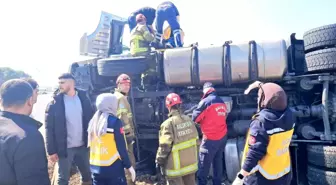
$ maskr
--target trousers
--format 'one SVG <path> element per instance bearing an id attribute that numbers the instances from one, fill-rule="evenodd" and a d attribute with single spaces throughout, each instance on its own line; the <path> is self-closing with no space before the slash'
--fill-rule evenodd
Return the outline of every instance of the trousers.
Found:
<path id="1" fill-rule="evenodd" d="M 131 164 L 133 167 L 134 169 L 136 164 L 133 148 L 133 143 L 129 143 L 128 146 L 128 154 Z M 125 172 L 127 183 L 127 185 L 135 185 L 134 181 L 133 183 L 132 181 L 132 177 L 130 172 L 126 169 L 125 168 Z"/>
<path id="2" fill-rule="evenodd" d="M 194 185 L 196 184 L 195 179 L 195 173 L 191 174 L 184 176 L 176 178 L 170 179 L 167 180 L 167 184 L 170 185 Z"/>

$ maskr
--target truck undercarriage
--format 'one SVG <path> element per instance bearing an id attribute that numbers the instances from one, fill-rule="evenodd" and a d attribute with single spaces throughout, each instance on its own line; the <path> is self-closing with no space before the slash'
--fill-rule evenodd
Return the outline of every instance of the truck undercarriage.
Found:
<path id="1" fill-rule="evenodd" d="M 113 92 L 117 76 L 124 72 L 132 78 L 132 86 L 129 98 L 133 112 L 137 138 L 135 147 L 137 162 L 137 174 L 155 174 L 155 156 L 158 145 L 158 132 L 161 124 L 167 117 L 167 110 L 164 105 L 164 98 L 171 92 L 179 93 L 183 101 L 183 113 L 190 115 L 202 96 L 201 88 L 204 82 L 209 81 L 215 84 L 217 92 L 223 99 L 230 110 L 227 120 L 229 138 L 223 156 L 224 176 L 232 183 L 240 167 L 240 163 L 247 130 L 252 116 L 257 110 L 257 92 L 254 91 L 248 95 L 244 95 L 244 91 L 250 83 L 256 80 L 264 82 L 273 82 L 282 86 L 287 93 L 289 105 L 296 118 L 295 129 L 290 149 L 292 158 L 293 179 L 292 184 L 328 185 L 336 184 L 336 50 L 336 24 L 328 25 L 311 30 L 305 33 L 303 40 L 296 39 L 294 34 L 290 35 L 288 44 L 283 40 L 265 42 L 251 41 L 244 43 L 237 43 L 230 41 L 224 41 L 223 45 L 211 46 L 198 46 L 197 43 L 187 47 L 170 49 L 163 51 L 155 51 L 147 57 L 132 57 L 127 54 L 122 54 L 122 33 L 127 20 L 102 11 L 101 19 L 96 31 L 90 35 L 84 35 L 81 39 L 81 55 L 93 55 L 90 59 L 73 63 L 70 68 L 70 72 L 76 76 L 77 87 L 88 91 L 93 103 L 97 95 L 104 92 Z"/>

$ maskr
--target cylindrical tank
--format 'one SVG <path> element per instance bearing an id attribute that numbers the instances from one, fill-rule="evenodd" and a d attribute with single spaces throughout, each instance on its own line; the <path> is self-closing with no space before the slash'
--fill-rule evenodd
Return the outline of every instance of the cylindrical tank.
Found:
<path id="1" fill-rule="evenodd" d="M 215 84 L 224 84 L 228 85 L 247 82 L 253 80 L 281 80 L 287 69 L 287 59 L 286 44 L 284 40 L 277 40 L 279 41 L 263 42 L 258 43 L 254 41 L 243 43 L 237 43 L 203 47 L 197 47 L 177 48 L 166 50 L 164 54 L 163 64 L 165 80 L 166 84 L 172 86 L 185 86 L 200 85 L 207 81 L 209 81 Z"/>

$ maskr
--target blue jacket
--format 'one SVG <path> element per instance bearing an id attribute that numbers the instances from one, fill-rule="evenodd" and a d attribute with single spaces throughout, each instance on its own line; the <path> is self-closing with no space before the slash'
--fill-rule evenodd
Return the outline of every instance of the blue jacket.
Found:
<path id="1" fill-rule="evenodd" d="M 48 165 L 43 137 L 42 136 L 38 129 L 41 127 L 41 123 L 28 116 L 2 111 L 0 111 L 0 185 L 50 185 L 50 182 L 48 172 Z"/>
<path id="2" fill-rule="evenodd" d="M 122 124 L 121 120 L 114 116 L 110 115 L 108 119 L 108 128 L 114 129 L 114 136 L 118 152 L 121 157 L 121 160 L 119 159 L 116 161 L 110 166 L 103 167 L 99 166 L 91 165 L 91 172 L 94 173 L 99 174 L 106 177 L 113 178 L 115 178 L 126 175 L 124 173 L 124 168 L 128 169 L 129 167 L 130 169 L 131 165 L 128 155 L 125 141 L 122 128 Z"/>
<path id="3" fill-rule="evenodd" d="M 178 10 L 176 6 L 170 1 L 166 1 L 161 3 L 158 5 L 157 11 L 165 10 L 167 9 L 171 9 L 169 8 L 173 9 L 173 10 L 176 14 L 176 16 L 179 16 L 180 15 Z"/>
<path id="4" fill-rule="evenodd" d="M 250 135 L 254 137 L 255 139 L 253 144 L 249 146 L 249 150 L 247 154 L 246 159 L 242 167 L 246 171 L 251 171 L 253 167 L 257 165 L 258 161 L 262 159 L 266 155 L 269 137 L 266 131 L 276 128 L 281 128 L 286 131 L 287 131 L 293 128 L 294 120 L 293 115 L 290 109 L 286 109 L 285 111 L 281 112 L 276 111 L 268 109 L 263 109 L 255 116 L 256 118 L 251 122 L 250 127 Z M 260 185 L 264 184 L 281 185 L 290 185 L 287 183 L 291 178 L 291 172 L 280 178 L 279 179 L 270 181 L 265 178 L 258 172 L 257 172 L 247 177 L 246 178 L 244 183 L 247 185 Z"/>

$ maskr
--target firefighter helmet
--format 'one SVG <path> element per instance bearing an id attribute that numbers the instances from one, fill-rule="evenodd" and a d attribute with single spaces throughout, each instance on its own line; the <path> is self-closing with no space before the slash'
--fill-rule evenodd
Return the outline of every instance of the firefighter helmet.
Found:
<path id="1" fill-rule="evenodd" d="M 136 23 L 140 23 L 141 22 L 146 21 L 146 17 L 142 14 L 137 14 L 136 17 Z"/>
<path id="2" fill-rule="evenodd" d="M 116 81 L 116 84 L 131 83 L 130 78 L 127 74 L 122 74 L 120 75 L 119 75 Z"/>
<path id="3" fill-rule="evenodd" d="M 170 109 L 171 107 L 175 105 L 180 104 L 182 103 L 181 99 L 179 95 L 175 93 L 171 93 L 167 95 L 166 100 L 166 105 L 167 109 L 171 110 Z"/>
<path id="4" fill-rule="evenodd" d="M 287 96 L 285 92 L 282 87 L 277 84 L 273 83 L 267 83 L 260 85 L 259 84 L 259 89 L 258 94 L 259 100 L 258 105 L 259 103 L 259 108 L 266 108 L 273 109 L 281 111 L 286 109 L 287 107 Z"/>

